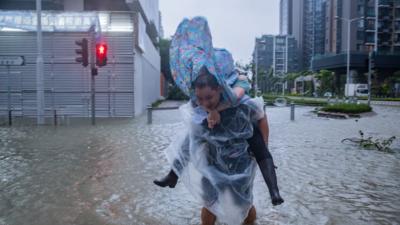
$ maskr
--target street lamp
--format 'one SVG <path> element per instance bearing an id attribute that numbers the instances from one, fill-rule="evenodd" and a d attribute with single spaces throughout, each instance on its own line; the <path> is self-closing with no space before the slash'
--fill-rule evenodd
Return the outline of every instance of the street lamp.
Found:
<path id="1" fill-rule="evenodd" d="M 347 22 L 347 64 L 346 79 L 345 94 L 346 96 L 346 93 L 349 94 L 348 91 L 348 87 L 350 83 L 350 42 L 351 36 L 350 38 L 351 30 L 351 23 L 358 20 L 363 19 L 364 19 L 364 17 L 360 17 L 349 19 L 336 16 L 335 19 L 339 19 Z"/>

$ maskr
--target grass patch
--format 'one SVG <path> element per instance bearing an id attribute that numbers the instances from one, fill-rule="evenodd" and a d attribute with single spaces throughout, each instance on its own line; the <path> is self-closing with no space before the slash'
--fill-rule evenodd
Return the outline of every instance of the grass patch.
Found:
<path id="1" fill-rule="evenodd" d="M 300 99 L 290 99 L 289 97 L 289 102 L 290 102 L 294 101 L 293 102 L 298 105 L 315 106 L 326 106 L 327 104 L 326 100 L 322 101 L 318 100 Z"/>
<path id="2" fill-rule="evenodd" d="M 344 113 L 355 114 L 367 112 L 371 112 L 372 110 L 372 108 L 366 104 L 357 104 L 339 103 L 341 104 L 330 105 L 326 106 L 321 109 L 321 111 L 330 112 L 335 112 Z"/>
<path id="3" fill-rule="evenodd" d="M 400 101 L 400 98 L 380 98 L 372 97 L 371 100 L 374 101 Z M 368 100 L 368 97 L 358 97 L 358 99 L 363 100 Z"/>
<path id="4" fill-rule="evenodd" d="M 159 100 L 156 101 L 151 104 L 152 107 L 155 108 L 159 106 L 164 100 L 159 99 Z"/>

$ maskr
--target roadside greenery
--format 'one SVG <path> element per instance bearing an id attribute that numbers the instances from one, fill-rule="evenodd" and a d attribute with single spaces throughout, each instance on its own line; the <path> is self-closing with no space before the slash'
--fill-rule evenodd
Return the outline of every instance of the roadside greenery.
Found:
<path id="1" fill-rule="evenodd" d="M 159 100 L 156 101 L 151 104 L 152 107 L 155 108 L 159 106 L 164 100 L 159 99 Z"/>
<path id="2" fill-rule="evenodd" d="M 175 85 L 170 85 L 168 91 L 168 95 L 167 99 L 172 100 L 188 100 L 189 98 Z"/>
<path id="3" fill-rule="evenodd" d="M 333 93 L 334 93 L 335 89 L 334 88 L 334 76 L 333 72 L 326 70 L 321 70 L 317 75 L 316 73 L 315 78 L 320 82 L 320 86 L 317 88 L 317 92 L 318 96 L 324 96 L 324 93 L 328 92 Z"/>
<path id="4" fill-rule="evenodd" d="M 400 101 L 400 98 L 371 98 L 372 101 Z M 358 99 L 363 100 L 368 100 L 368 97 L 358 97 Z"/>
<path id="5" fill-rule="evenodd" d="M 161 72 L 169 83 L 174 83 L 172 78 L 171 73 L 169 62 L 169 51 L 171 39 L 160 39 L 159 43 L 161 62 Z"/>
<path id="6" fill-rule="evenodd" d="M 338 103 L 340 104 L 328 105 L 324 107 L 320 109 L 322 110 L 320 111 L 331 112 L 336 112 L 352 114 L 357 114 L 367 112 L 371 112 L 372 110 L 372 108 L 366 104 L 362 104 L 344 103 Z"/>
<path id="7" fill-rule="evenodd" d="M 290 98 L 290 96 L 286 96 L 282 97 L 285 98 L 288 103 L 294 102 L 293 103 L 298 105 L 317 106 L 323 106 L 327 105 L 327 104 L 326 100 L 314 100 L 306 99 Z M 272 105 L 275 101 L 275 99 L 283 96 L 272 95 L 264 94 L 263 97 L 265 102 L 268 104 Z M 294 94 L 293 96 L 295 96 Z"/>

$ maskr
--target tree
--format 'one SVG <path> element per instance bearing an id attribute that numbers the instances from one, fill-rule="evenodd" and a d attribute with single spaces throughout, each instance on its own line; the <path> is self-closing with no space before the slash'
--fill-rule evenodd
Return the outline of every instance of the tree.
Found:
<path id="1" fill-rule="evenodd" d="M 169 51 L 171 40 L 169 39 L 160 39 L 159 44 L 160 49 L 161 65 L 161 71 L 164 76 L 168 82 L 173 83 L 174 83 L 171 73 L 169 61 Z"/>
<path id="2" fill-rule="evenodd" d="M 168 87 L 168 99 L 177 100 L 181 100 L 188 99 L 188 98 L 179 88 L 175 83 L 172 77 L 171 72 L 169 61 L 170 59 L 169 54 L 169 50 L 171 42 L 171 40 L 169 39 L 160 39 L 159 43 L 161 62 L 161 71 L 165 78 L 168 82 L 170 84 Z"/>
<path id="3" fill-rule="evenodd" d="M 288 86 L 288 91 L 291 92 L 291 91 L 295 86 L 295 82 L 296 78 L 300 77 L 301 75 L 301 73 L 297 73 L 293 72 L 292 73 L 288 73 L 285 77 L 285 81 L 287 82 Z"/>
<path id="4" fill-rule="evenodd" d="M 317 92 L 319 96 L 324 96 L 322 95 L 326 92 L 330 92 L 332 93 L 334 92 L 334 88 L 333 86 L 334 82 L 334 77 L 332 72 L 327 70 L 322 70 L 316 75 L 316 79 L 320 82 L 320 86 L 317 88 Z"/>

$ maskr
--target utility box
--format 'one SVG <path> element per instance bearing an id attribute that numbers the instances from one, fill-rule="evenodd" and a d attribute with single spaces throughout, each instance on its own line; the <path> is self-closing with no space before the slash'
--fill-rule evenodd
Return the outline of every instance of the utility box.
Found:
<path id="1" fill-rule="evenodd" d="M 360 97 L 364 97 L 368 96 L 368 84 L 346 84 L 345 87 L 345 96 L 348 97 L 356 97 L 354 96 Z"/>

